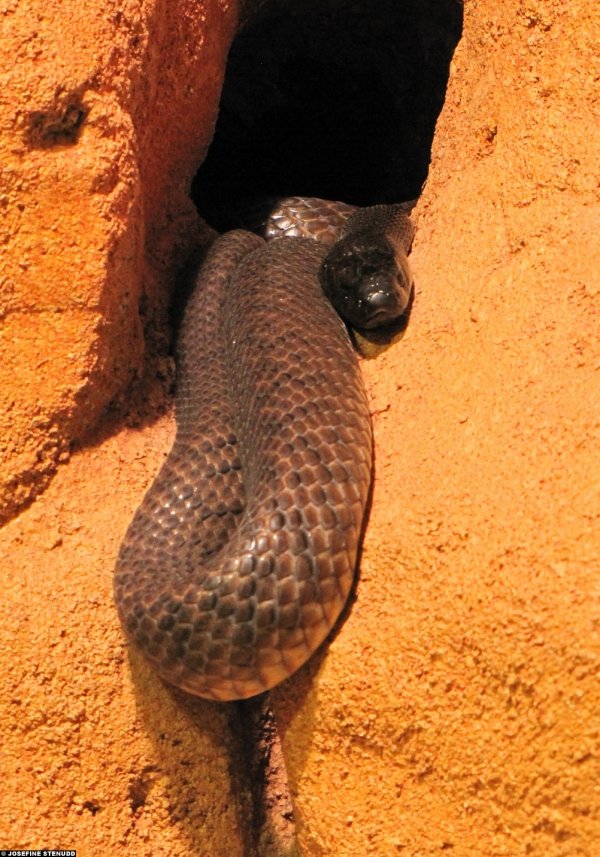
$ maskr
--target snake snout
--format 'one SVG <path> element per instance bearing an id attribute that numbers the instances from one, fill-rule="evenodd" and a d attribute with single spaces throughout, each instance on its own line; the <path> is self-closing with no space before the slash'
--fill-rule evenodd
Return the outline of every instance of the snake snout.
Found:
<path id="1" fill-rule="evenodd" d="M 368 328 L 381 326 L 391 323 L 400 317 L 407 307 L 409 295 L 394 286 L 391 282 L 383 287 L 374 287 L 370 284 L 362 298 L 362 305 L 361 310 L 363 327 Z"/>

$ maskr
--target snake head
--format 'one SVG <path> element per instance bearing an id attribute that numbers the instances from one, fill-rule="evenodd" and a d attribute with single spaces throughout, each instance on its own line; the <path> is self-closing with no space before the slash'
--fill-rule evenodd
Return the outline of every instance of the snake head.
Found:
<path id="1" fill-rule="evenodd" d="M 413 282 L 411 271 L 404 250 L 396 247 L 384 236 L 366 230 L 362 232 L 350 234 L 338 241 L 325 256 L 319 272 L 320 281 L 324 292 L 340 316 L 352 326 L 361 329 L 371 329 L 391 324 L 405 312 L 409 303 Z"/>

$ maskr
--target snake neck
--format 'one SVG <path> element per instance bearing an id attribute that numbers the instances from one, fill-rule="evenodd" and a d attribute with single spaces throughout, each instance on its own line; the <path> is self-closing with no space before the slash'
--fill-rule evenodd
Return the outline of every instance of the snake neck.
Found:
<path id="1" fill-rule="evenodd" d="M 340 235 L 342 240 L 351 236 L 360 236 L 369 238 L 373 246 L 379 244 L 383 235 L 396 251 L 403 251 L 404 255 L 409 252 L 415 233 L 415 227 L 408 213 L 412 203 L 405 204 L 393 205 L 380 204 L 358 209 L 349 216 L 343 226 Z"/>

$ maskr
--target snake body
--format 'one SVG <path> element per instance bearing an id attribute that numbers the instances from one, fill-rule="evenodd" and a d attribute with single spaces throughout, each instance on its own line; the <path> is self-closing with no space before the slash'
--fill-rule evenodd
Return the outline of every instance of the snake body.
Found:
<path id="1" fill-rule="evenodd" d="M 243 699 L 269 689 L 297 670 L 321 644 L 337 620 L 352 586 L 358 542 L 370 483 L 372 439 L 369 412 L 357 361 L 345 326 L 324 296 L 320 285 L 329 247 L 310 238 L 286 237 L 267 243 L 250 232 L 234 231 L 217 238 L 206 257 L 184 314 L 177 347 L 176 440 L 163 466 L 138 509 L 121 546 L 115 574 L 115 599 L 125 632 L 167 681 L 195 695 L 218 700 Z"/>

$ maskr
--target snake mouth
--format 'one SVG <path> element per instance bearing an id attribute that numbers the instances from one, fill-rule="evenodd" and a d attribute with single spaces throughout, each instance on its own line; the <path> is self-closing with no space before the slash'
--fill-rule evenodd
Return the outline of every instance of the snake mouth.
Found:
<path id="1" fill-rule="evenodd" d="M 366 329 L 387 326 L 397 321 L 406 311 L 410 302 L 412 284 L 408 285 L 403 281 L 399 282 L 396 280 L 391 287 L 377 289 L 368 294 L 365 300 L 361 302 L 357 326 Z"/>
<path id="2" fill-rule="evenodd" d="M 379 310 L 372 313 L 368 319 L 361 326 L 365 329 L 371 329 L 386 326 L 393 323 L 395 321 L 402 315 L 402 311 L 389 313 L 391 312 L 384 310 Z"/>
<path id="3" fill-rule="evenodd" d="M 403 311 L 395 312 L 388 312 L 384 310 L 373 312 L 367 320 L 362 320 L 354 325 L 359 329 L 370 330 L 389 326 L 398 321 L 403 314 Z"/>

